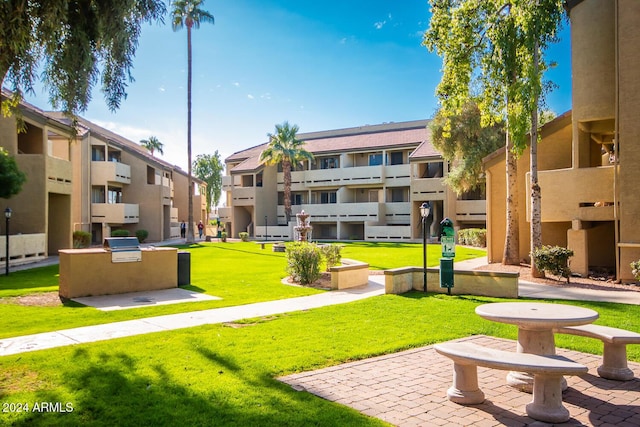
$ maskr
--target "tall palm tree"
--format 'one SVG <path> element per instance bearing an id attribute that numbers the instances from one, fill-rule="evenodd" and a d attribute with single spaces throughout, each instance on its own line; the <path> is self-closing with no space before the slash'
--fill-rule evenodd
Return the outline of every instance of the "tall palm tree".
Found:
<path id="1" fill-rule="evenodd" d="M 172 3 L 173 7 L 172 14 L 172 29 L 176 31 L 185 27 L 187 28 L 188 66 L 188 119 L 187 140 L 188 162 L 188 222 L 186 243 L 194 243 L 193 224 L 193 191 L 192 168 L 191 133 L 191 104 L 192 82 L 192 51 L 191 32 L 192 28 L 198 29 L 201 22 L 207 22 L 214 23 L 214 17 L 208 12 L 200 8 L 204 0 L 177 0 Z"/>
<path id="2" fill-rule="evenodd" d="M 286 120 L 283 124 L 275 126 L 275 134 L 268 134 L 269 140 L 268 146 L 262 152 L 259 159 L 269 165 L 282 164 L 284 183 L 284 205 L 286 221 L 288 224 L 292 213 L 291 202 L 291 172 L 292 164 L 300 162 L 305 159 L 309 160 L 313 160 L 313 155 L 304 149 L 305 142 L 297 139 L 297 133 L 300 128 L 296 125 L 290 126 Z"/>
<path id="3" fill-rule="evenodd" d="M 158 138 L 154 136 L 150 136 L 148 139 L 144 139 L 140 141 L 141 145 L 147 149 L 153 157 L 155 151 L 159 152 L 162 156 L 164 154 L 163 149 L 164 144 L 158 140 Z"/>

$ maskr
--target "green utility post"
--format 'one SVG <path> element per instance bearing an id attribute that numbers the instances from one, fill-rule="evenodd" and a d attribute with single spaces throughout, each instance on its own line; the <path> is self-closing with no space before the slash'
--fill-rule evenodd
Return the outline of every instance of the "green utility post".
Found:
<path id="1" fill-rule="evenodd" d="M 453 259 L 455 256 L 455 232 L 453 226 L 453 222 L 448 218 L 446 218 L 440 222 L 441 231 L 440 235 L 442 250 L 442 257 L 440 260 L 440 288 L 447 288 L 448 295 L 451 295 L 451 289 L 454 285 L 454 278 Z"/>

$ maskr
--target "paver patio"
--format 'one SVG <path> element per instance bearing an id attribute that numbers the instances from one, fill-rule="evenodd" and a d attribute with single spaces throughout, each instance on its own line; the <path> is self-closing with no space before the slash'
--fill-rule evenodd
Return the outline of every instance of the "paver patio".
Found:
<path id="1" fill-rule="evenodd" d="M 279 379 L 297 390 L 305 390 L 318 396 L 353 408 L 365 414 L 399 426 L 544 426 L 548 424 L 527 417 L 524 406 L 531 401 L 531 395 L 516 390 L 506 385 L 506 372 L 478 367 L 479 385 L 486 395 L 486 401 L 480 405 L 462 406 L 449 401 L 445 393 L 452 383 L 453 361 L 436 353 L 432 346 L 428 346 L 392 354 L 339 365 L 319 370 L 290 375 Z M 640 378 L 625 382 L 603 379 L 597 376 L 596 369 L 602 360 L 599 356 L 558 348 L 556 352 L 589 367 L 589 373 L 580 377 L 567 377 L 568 388 L 563 394 L 564 405 L 570 412 L 572 418 L 562 426 L 609 426 L 628 427 L 640 425 Z M 511 351 L 515 351 L 516 345 L 515 341 L 485 336 L 474 336 L 455 341 L 467 341 L 493 348 Z M 635 372 L 636 376 L 640 375 L 640 363 L 629 362 L 629 367 Z"/>

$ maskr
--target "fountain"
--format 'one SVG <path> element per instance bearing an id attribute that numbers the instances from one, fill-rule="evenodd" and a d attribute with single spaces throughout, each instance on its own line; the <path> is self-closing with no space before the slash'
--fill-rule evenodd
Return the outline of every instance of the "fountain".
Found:
<path id="1" fill-rule="evenodd" d="M 306 213 L 303 209 L 300 213 L 296 214 L 297 225 L 294 228 L 295 233 L 294 240 L 301 241 L 306 241 L 310 240 L 312 227 L 310 225 L 310 215 Z"/>

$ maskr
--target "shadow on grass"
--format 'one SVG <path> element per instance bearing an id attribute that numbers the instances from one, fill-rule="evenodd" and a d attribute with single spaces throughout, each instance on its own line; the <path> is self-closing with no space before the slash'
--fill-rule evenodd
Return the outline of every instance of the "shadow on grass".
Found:
<path id="1" fill-rule="evenodd" d="M 310 423 L 317 426 L 354 425 L 382 425 L 379 421 L 369 419 L 352 410 L 315 397 L 307 393 L 297 392 L 267 375 L 264 371 L 243 367 L 208 350 L 192 351 L 169 360 L 162 360 L 167 355 L 162 350 L 137 358 L 121 353 L 108 354 L 80 349 L 70 355 L 69 364 L 60 367 L 60 371 L 54 380 L 58 388 L 34 392 L 38 402 L 58 402 L 60 408 L 69 408 L 73 411 L 16 413 L 2 419 L 15 426 L 56 426 L 60 425 L 125 426 L 151 425 L 156 426 L 205 426 L 214 425 L 235 426 L 306 425 Z"/>

